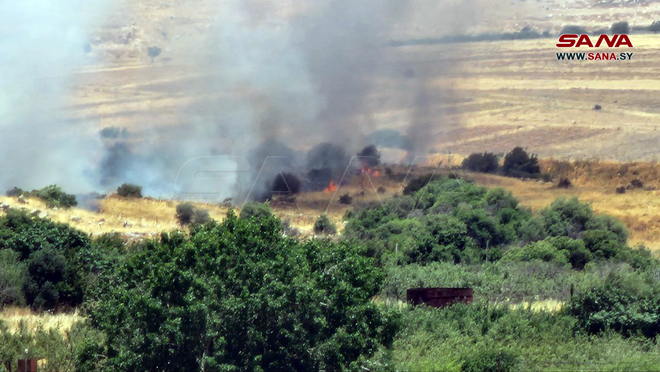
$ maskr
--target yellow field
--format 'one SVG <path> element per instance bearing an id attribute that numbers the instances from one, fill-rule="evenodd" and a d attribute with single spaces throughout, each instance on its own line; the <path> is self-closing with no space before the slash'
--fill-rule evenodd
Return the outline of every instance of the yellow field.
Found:
<path id="1" fill-rule="evenodd" d="M 84 320 L 78 313 L 77 309 L 74 313 L 67 313 L 51 314 L 47 312 L 38 313 L 34 312 L 27 308 L 8 307 L 6 308 L 0 308 L 0 321 L 5 322 L 11 332 L 15 333 L 22 327 L 27 331 L 31 333 L 38 329 L 42 329 L 46 331 L 54 329 L 64 333 L 70 329 L 74 323 Z"/>

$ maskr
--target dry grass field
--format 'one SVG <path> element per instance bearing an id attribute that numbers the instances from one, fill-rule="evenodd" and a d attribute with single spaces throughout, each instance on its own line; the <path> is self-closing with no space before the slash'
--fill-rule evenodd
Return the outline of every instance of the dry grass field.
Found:
<path id="1" fill-rule="evenodd" d="M 84 319 L 77 311 L 70 313 L 63 313 L 53 314 L 45 312 L 39 313 L 33 311 L 28 308 L 10 307 L 0 308 L 0 320 L 5 322 L 10 332 L 14 333 L 23 327 L 23 329 L 31 333 L 38 329 L 42 329 L 46 331 L 54 329 L 64 332 L 70 330 L 73 324 Z"/>

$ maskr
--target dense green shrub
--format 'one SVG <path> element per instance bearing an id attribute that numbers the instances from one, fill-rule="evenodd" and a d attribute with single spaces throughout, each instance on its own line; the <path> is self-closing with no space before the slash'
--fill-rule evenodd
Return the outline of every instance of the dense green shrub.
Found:
<path id="1" fill-rule="evenodd" d="M 230 212 L 222 224 L 208 224 L 194 231 L 190 238 L 178 233 L 162 234 L 160 242 L 150 242 L 139 248 L 117 269 L 117 274 L 99 282 L 101 297 L 89 306 L 89 317 L 93 325 L 107 334 L 106 370 L 214 371 L 225 370 L 334 370 L 355 369 L 383 345 L 391 345 L 398 324 L 389 312 L 384 312 L 370 301 L 380 286 L 383 274 L 364 253 L 364 248 L 345 242 L 337 244 L 315 240 L 303 243 L 283 236 L 279 221 L 271 216 L 245 221 Z"/>
<path id="2" fill-rule="evenodd" d="M 536 155 L 529 156 L 525 150 L 520 147 L 516 147 L 505 156 L 502 169 L 505 175 L 516 177 L 534 177 L 540 173 L 540 167 L 538 163 L 538 159 Z"/>
<path id="3" fill-rule="evenodd" d="M 176 208 L 176 218 L 180 225 L 182 226 L 191 224 L 193 222 L 194 206 L 190 203 L 179 203 Z"/>
<path id="4" fill-rule="evenodd" d="M 25 300 L 23 290 L 25 284 L 26 272 L 25 263 L 20 261 L 20 254 L 8 248 L 0 249 L 0 307 L 11 304 L 16 305 L 25 305 Z"/>
<path id="5" fill-rule="evenodd" d="M 581 328 L 592 334 L 612 330 L 627 336 L 642 335 L 648 337 L 656 337 L 660 332 L 660 284 L 654 274 L 633 272 L 634 273 L 614 273 L 605 280 L 590 290 L 579 293 L 572 298 L 566 309 L 567 313 L 577 318 Z"/>
<path id="6" fill-rule="evenodd" d="M 330 220 L 326 214 L 322 214 L 316 221 L 314 225 L 314 232 L 318 234 L 328 234 L 332 235 L 336 233 L 336 225 Z"/>
<path id="7" fill-rule="evenodd" d="M 38 309 L 50 309 L 62 306 L 76 306 L 82 302 L 86 279 L 92 268 L 95 256 L 92 252 L 92 246 L 87 235 L 66 225 L 31 216 L 24 212 L 10 209 L 4 217 L 0 218 L 0 249 L 10 249 L 18 253 L 18 260 L 26 265 L 26 276 L 24 281 L 23 290 L 28 305 Z"/>
<path id="8" fill-rule="evenodd" d="M 353 200 L 353 198 L 347 193 L 348 194 L 341 195 L 339 199 L 339 203 L 341 204 L 348 205 L 352 204 Z"/>
<path id="9" fill-rule="evenodd" d="M 96 345 L 96 352 L 103 351 L 97 347 L 103 343 L 103 335 L 98 331 L 92 329 L 82 322 L 74 323 L 69 330 L 57 329 L 46 329 L 39 323 L 33 330 L 26 322 L 21 322 L 16 330 L 10 330 L 4 322 L 0 321 L 0 362 L 8 362 L 12 371 L 18 371 L 18 360 L 25 358 L 39 358 L 47 363 L 39 366 L 39 371 L 58 371 L 62 372 L 83 371 L 98 371 L 103 370 L 102 363 L 93 363 L 97 355 L 89 355 L 92 345 Z M 0 371 L 5 371 L 2 364 L 0 364 Z"/>
<path id="10" fill-rule="evenodd" d="M 240 212 L 240 219 L 255 219 L 266 218 L 272 216 L 272 211 L 267 203 L 259 203 L 250 201 L 246 203 L 243 207 Z"/>
<path id="11" fill-rule="evenodd" d="M 473 153 L 463 161 L 462 166 L 465 169 L 472 171 L 488 173 L 492 173 L 497 171 L 499 167 L 499 161 L 496 155 L 488 152 L 484 152 L 483 154 L 479 153 Z"/>
<path id="12" fill-rule="evenodd" d="M 38 190 L 34 190 L 25 196 L 30 196 L 37 197 L 43 200 L 47 203 L 49 207 L 68 208 L 77 206 L 77 201 L 75 195 L 65 193 L 59 186 L 51 185 Z"/>
<path id="13" fill-rule="evenodd" d="M 514 247 L 507 251 L 502 260 L 521 262 L 525 262 L 537 260 L 562 264 L 567 264 L 569 261 L 565 251 L 561 251 L 550 242 L 543 240 L 545 241 L 535 242 L 522 247 Z"/>
<path id="14" fill-rule="evenodd" d="M 649 25 L 649 31 L 653 32 L 655 33 L 660 32 L 660 21 L 653 21 L 651 25 L 650 27 Z"/>
<path id="15" fill-rule="evenodd" d="M 464 180 L 445 178 L 427 184 L 412 195 L 364 205 L 347 214 L 347 222 L 345 234 L 348 238 L 358 239 L 368 246 L 374 256 L 381 258 L 386 254 L 394 254 L 399 262 L 416 262 L 425 263 L 435 261 L 474 262 L 499 259 L 501 255 L 501 247 L 518 239 L 518 231 L 523 223 L 531 217 L 529 210 L 520 208 L 516 199 L 509 193 L 500 189 L 487 190 Z"/>
<path id="16" fill-rule="evenodd" d="M 406 184 L 403 191 L 403 195 L 411 195 L 415 193 L 421 189 L 425 186 L 432 180 L 433 176 L 429 174 L 430 175 L 424 175 L 413 178 Z"/>
<path id="17" fill-rule="evenodd" d="M 613 23 L 611 27 L 611 30 L 612 34 L 629 34 L 630 32 L 630 27 L 628 23 L 629 22 L 623 21 L 621 22 Z"/>
<path id="18" fill-rule="evenodd" d="M 478 304 L 466 305 L 459 304 L 443 309 L 420 307 L 403 310 L 403 322 L 405 326 L 394 341 L 390 369 L 405 371 L 459 371 L 474 366 L 476 360 L 490 361 L 499 359 L 497 354 L 508 355 L 514 363 L 513 370 L 524 371 L 660 371 L 660 349 L 654 341 L 640 338 L 625 338 L 615 333 L 606 333 L 596 336 L 586 334 L 577 328 L 577 320 L 570 315 L 542 311 L 538 312 L 525 309 L 512 310 L 505 306 Z M 478 370 L 486 370 L 488 364 L 479 364 Z"/>
<path id="19" fill-rule="evenodd" d="M 207 210 L 197 208 L 190 203 L 182 203 L 177 205 L 176 210 L 176 217 L 180 225 L 184 226 L 187 225 L 193 225 L 204 224 L 210 222 L 211 220 L 209 213 Z"/>
<path id="20" fill-rule="evenodd" d="M 13 187 L 12 189 L 6 191 L 6 196 L 11 197 L 17 197 L 24 194 L 26 192 L 22 189 L 17 187 Z"/>
<path id="21" fill-rule="evenodd" d="M 134 184 L 132 184 L 125 183 L 118 187 L 117 192 L 118 195 L 124 197 L 128 197 L 141 198 L 142 196 L 142 187 Z"/>

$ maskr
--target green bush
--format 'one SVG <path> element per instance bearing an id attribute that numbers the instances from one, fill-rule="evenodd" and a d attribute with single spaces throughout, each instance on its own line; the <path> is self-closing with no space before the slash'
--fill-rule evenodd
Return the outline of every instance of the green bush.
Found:
<path id="1" fill-rule="evenodd" d="M 243 207 L 240 212 L 240 218 L 249 220 L 250 219 L 256 219 L 267 218 L 272 216 L 271 209 L 267 203 L 259 203 L 250 201 L 246 203 Z"/>
<path id="2" fill-rule="evenodd" d="M 124 197 L 142 198 L 142 187 L 134 184 L 132 184 L 125 183 L 118 187 L 117 192 L 118 195 Z"/>
<path id="3" fill-rule="evenodd" d="M 25 196 L 30 196 L 37 197 L 45 201 L 49 207 L 68 208 L 77 206 L 77 201 L 75 195 L 66 193 L 59 187 L 55 185 L 51 185 L 39 190 L 34 190 Z"/>
<path id="4" fill-rule="evenodd" d="M 406 184 L 403 191 L 403 195 L 411 195 L 415 193 L 431 182 L 434 177 L 430 174 L 424 175 L 413 178 Z"/>
<path id="5" fill-rule="evenodd" d="M 344 233 L 346 237 L 360 240 L 370 249 L 371 254 L 379 258 L 394 253 L 397 261 L 404 263 L 426 263 L 435 261 L 474 262 L 500 259 L 502 251 L 501 247 L 517 240 L 522 226 L 531 216 L 531 212 L 527 209 L 519 207 L 518 202 L 510 193 L 500 189 L 487 190 L 464 180 L 445 178 L 427 184 L 412 195 L 387 200 L 382 203 L 364 204 L 347 215 L 347 225 Z"/>
<path id="6" fill-rule="evenodd" d="M 24 212 L 10 209 L 4 217 L 0 218 L 0 249 L 10 249 L 18 254 L 18 261 L 26 264 L 26 275 L 23 287 L 23 292 L 28 304 L 36 309 L 50 309 L 62 306 L 76 306 L 82 302 L 86 283 L 86 276 L 90 272 L 93 260 L 91 252 L 92 248 L 88 235 L 71 228 L 67 225 L 53 222 L 49 220 L 30 216 Z"/>
<path id="7" fill-rule="evenodd" d="M 20 306 L 25 304 L 25 300 L 23 292 L 23 288 L 25 283 L 26 271 L 25 263 L 20 261 L 20 254 L 8 248 L 0 249 L 0 308 L 5 305 L 16 305 Z"/>
<path id="8" fill-rule="evenodd" d="M 84 349 L 90 350 L 91 345 L 101 345 L 104 337 L 100 332 L 89 328 L 86 324 L 79 322 L 75 323 L 67 330 L 51 328 L 47 330 L 40 323 L 35 327 L 29 327 L 26 322 L 20 322 L 16 330 L 9 330 L 6 324 L 0 321 L 0 361 L 9 363 L 10 370 L 18 371 L 18 360 L 25 358 L 39 358 L 48 362 L 44 365 L 39 364 L 39 371 L 96 371 L 103 370 L 102 364 L 92 365 L 91 361 L 97 356 L 90 355 L 84 360 L 77 356 L 82 355 Z M 2 364 L 0 364 L 0 371 L 5 371 Z"/>
<path id="9" fill-rule="evenodd" d="M 348 194 L 341 195 L 339 199 L 339 203 L 341 204 L 348 205 L 352 204 L 353 200 L 353 198 L 347 193 Z"/>
<path id="10" fill-rule="evenodd" d="M 178 221 L 181 226 L 190 225 L 195 225 L 204 224 L 210 222 L 211 220 L 208 210 L 200 209 L 196 208 L 190 203 L 182 203 L 176 206 L 176 217 Z"/>
<path id="11" fill-rule="evenodd" d="M 614 34 L 629 34 L 630 32 L 630 27 L 628 23 L 629 22 L 623 21 L 612 24 L 611 28 L 611 32 Z"/>
<path id="12" fill-rule="evenodd" d="M 660 32 L 660 21 L 653 21 L 650 27 L 649 26 L 649 31 L 653 32 L 655 33 Z"/>
<path id="13" fill-rule="evenodd" d="M 314 225 L 314 232 L 317 234 L 327 234 L 332 235 L 336 233 L 336 225 L 332 222 L 330 220 L 326 214 L 322 214 L 316 221 Z"/>
<path id="14" fill-rule="evenodd" d="M 519 262 L 527 262 L 535 260 L 539 260 L 547 262 L 551 262 L 561 264 L 568 264 L 569 260 L 565 251 L 560 251 L 550 242 L 544 240 L 539 242 L 531 243 L 522 247 L 514 247 L 505 253 L 503 260 Z"/>
<path id="15" fill-rule="evenodd" d="M 11 197 L 17 197 L 24 194 L 26 192 L 22 189 L 17 187 L 15 187 L 11 189 L 6 191 L 6 196 Z"/>
<path id="16" fill-rule="evenodd" d="M 176 371 L 223 370 L 331 370 L 360 369 L 360 364 L 384 346 L 390 346 L 398 326 L 395 313 L 378 308 L 372 301 L 383 279 L 382 271 L 374 267 L 372 259 L 365 256 L 363 248 L 347 242 L 337 244 L 315 240 L 302 243 L 283 236 L 279 221 L 271 216 L 249 221 L 237 218 L 231 211 L 222 224 L 206 224 L 189 237 L 179 233 L 163 234 L 158 242 L 152 241 L 139 248 L 117 268 L 116 275 L 99 281 L 101 297 L 89 310 L 91 323 L 106 334 L 106 370 L 159 370 Z"/>
<path id="17" fill-rule="evenodd" d="M 611 329 L 626 336 L 642 335 L 648 337 L 656 337 L 660 332 L 660 286 L 657 279 L 647 273 L 634 273 L 614 273 L 590 290 L 579 293 L 572 298 L 566 309 L 567 313 L 577 318 L 579 327 L 592 334 L 600 333 Z"/>
<path id="18" fill-rule="evenodd" d="M 536 155 L 529 156 L 525 150 L 520 147 L 516 147 L 505 156 L 503 166 L 502 168 L 505 175 L 516 177 L 533 177 L 540 174 L 540 168 L 538 163 L 538 159 Z"/>
<path id="19" fill-rule="evenodd" d="M 462 166 L 463 168 L 471 171 L 487 173 L 493 173 L 497 171 L 499 167 L 499 162 L 497 157 L 495 154 L 484 152 L 483 154 L 479 153 L 473 153 L 463 161 Z"/>

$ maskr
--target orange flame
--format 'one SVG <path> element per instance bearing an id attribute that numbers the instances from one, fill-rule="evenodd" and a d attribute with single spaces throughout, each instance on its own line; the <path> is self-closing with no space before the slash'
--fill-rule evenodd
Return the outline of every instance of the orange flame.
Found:
<path id="1" fill-rule="evenodd" d="M 334 181 L 331 180 L 329 184 L 324 190 L 325 193 L 328 193 L 336 191 L 337 188 L 334 182 Z"/>
<path id="2" fill-rule="evenodd" d="M 361 173 L 364 174 L 369 174 L 374 176 L 377 177 L 379 176 L 379 172 L 377 171 L 375 171 L 364 165 L 363 165 L 361 169 Z"/>

